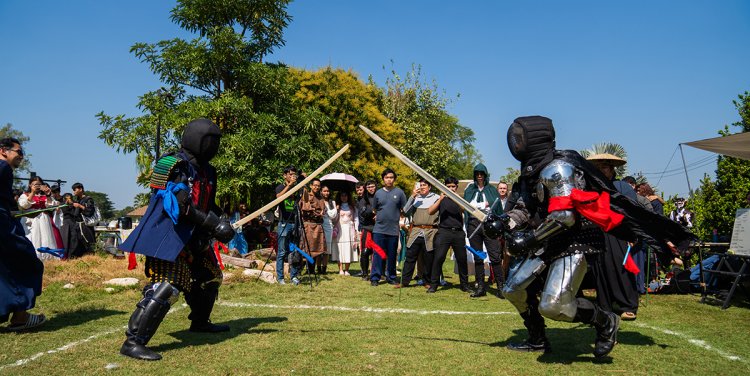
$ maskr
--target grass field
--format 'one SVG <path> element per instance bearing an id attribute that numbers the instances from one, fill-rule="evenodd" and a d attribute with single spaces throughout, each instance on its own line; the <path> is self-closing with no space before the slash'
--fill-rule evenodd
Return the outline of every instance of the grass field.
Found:
<path id="1" fill-rule="evenodd" d="M 328 274 L 315 286 L 270 285 L 243 277 L 240 269 L 226 269 L 231 276 L 224 284 L 212 318 L 214 322 L 230 324 L 231 332 L 210 335 L 187 332 L 189 308 L 178 302 L 148 346 L 165 356 L 158 362 L 137 361 L 118 355 L 126 322 L 140 296 L 140 288 L 120 288 L 107 293 L 102 282 L 113 277 L 135 276 L 143 280 L 141 263 L 136 271 L 126 271 L 126 261 L 89 255 L 76 261 L 47 263 L 45 288 L 34 312 L 44 312 L 51 320 L 38 330 L 24 334 L 0 333 L 0 374 L 25 375 L 135 374 L 142 375 L 241 375 L 376 374 L 380 375 L 553 374 L 709 374 L 750 375 L 750 309 L 734 306 L 724 311 L 715 306 L 699 304 L 697 296 L 652 296 L 641 307 L 637 321 L 622 323 L 618 345 L 608 358 L 596 362 L 591 354 L 594 330 L 586 326 L 548 321 L 548 333 L 554 353 L 543 355 L 505 350 L 506 343 L 526 337 L 520 319 L 509 302 L 491 296 L 473 300 L 456 288 L 445 288 L 428 295 L 421 286 L 398 290 L 386 285 L 373 287 L 357 278 Z M 451 272 L 445 273 L 449 282 L 458 282 Z M 64 290 L 63 286 L 70 282 L 77 287 Z M 452 270 L 452 263 L 446 262 L 446 271 Z"/>

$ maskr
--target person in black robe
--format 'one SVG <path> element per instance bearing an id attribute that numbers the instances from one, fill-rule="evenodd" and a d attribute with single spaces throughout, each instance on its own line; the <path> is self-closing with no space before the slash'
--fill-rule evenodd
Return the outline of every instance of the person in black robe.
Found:
<path id="1" fill-rule="evenodd" d="M 623 265 L 628 249 L 628 243 L 606 232 L 602 232 L 606 251 L 599 255 L 596 262 L 591 265 L 593 271 L 597 293 L 597 303 L 605 309 L 619 314 L 623 320 L 635 320 L 639 304 L 639 297 L 635 274 L 625 269 Z M 601 171 L 604 176 L 611 180 L 613 185 L 619 193 L 637 203 L 636 193 L 628 183 L 615 179 L 615 168 L 624 165 L 627 161 L 610 154 L 597 154 L 587 158 Z M 635 251 L 634 247 L 631 251 L 631 255 Z"/>
<path id="2" fill-rule="evenodd" d="M 18 167 L 23 160 L 24 154 L 18 139 L 10 138 L 5 138 L 0 141 L 0 323 L 5 323 L 10 318 L 10 324 L 5 330 L 17 331 L 30 329 L 45 323 L 46 317 L 42 314 L 31 314 L 27 311 L 35 306 L 35 299 L 42 293 L 42 279 L 44 268 L 43 263 L 38 259 L 33 245 L 25 235 L 22 225 L 19 220 L 12 215 L 12 210 L 17 210 L 17 206 L 13 196 L 12 184 L 13 180 L 13 169 Z"/>
<path id="3" fill-rule="evenodd" d="M 86 196 L 77 202 L 72 194 L 67 193 L 63 195 L 63 202 L 66 206 L 60 209 L 63 217 L 63 224 L 61 230 L 61 234 L 65 251 L 66 258 L 71 258 L 80 257 L 87 253 L 95 241 L 95 234 L 91 226 L 86 226 L 82 216 L 94 216 L 95 208 L 93 200 Z M 77 188 L 79 183 L 77 183 L 72 187 Z M 84 191 L 81 185 L 80 190 Z"/>

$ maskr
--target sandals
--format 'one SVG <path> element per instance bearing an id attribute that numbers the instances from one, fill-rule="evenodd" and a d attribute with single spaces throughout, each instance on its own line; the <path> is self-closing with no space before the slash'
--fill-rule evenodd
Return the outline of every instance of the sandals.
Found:
<path id="1" fill-rule="evenodd" d="M 631 321 L 636 320 L 636 314 L 633 312 L 623 312 L 621 315 L 621 319 L 627 321 Z"/>
<path id="2" fill-rule="evenodd" d="M 27 321 L 23 324 L 11 325 L 5 328 L 7 331 L 18 332 L 28 330 L 39 326 L 45 323 L 48 319 L 42 314 L 29 314 Z"/>

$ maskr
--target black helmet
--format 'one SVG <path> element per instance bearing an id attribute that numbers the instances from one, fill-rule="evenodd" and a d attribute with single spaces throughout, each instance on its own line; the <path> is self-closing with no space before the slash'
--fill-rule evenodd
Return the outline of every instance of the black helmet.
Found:
<path id="1" fill-rule="evenodd" d="M 220 143 L 221 131 L 217 125 L 208 119 L 199 118 L 187 124 L 183 133 L 181 144 L 182 148 L 187 151 L 199 161 L 204 162 L 210 161 L 218 152 Z"/>
<path id="2" fill-rule="evenodd" d="M 507 134 L 507 142 L 511 153 L 517 160 L 521 162 L 521 175 L 525 177 L 534 175 L 549 162 L 553 159 L 555 144 L 555 132 L 551 119 L 541 116 L 530 116 L 516 118 L 509 128 Z"/>

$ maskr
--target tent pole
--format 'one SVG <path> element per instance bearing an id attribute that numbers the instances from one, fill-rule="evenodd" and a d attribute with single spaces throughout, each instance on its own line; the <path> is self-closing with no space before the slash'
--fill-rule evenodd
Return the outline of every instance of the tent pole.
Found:
<path id="1" fill-rule="evenodd" d="M 679 145 L 680 150 L 684 169 L 688 187 L 689 191 L 689 196 L 692 198 L 693 191 L 690 185 L 690 183 L 687 170 L 683 151 L 681 142 Z"/>

